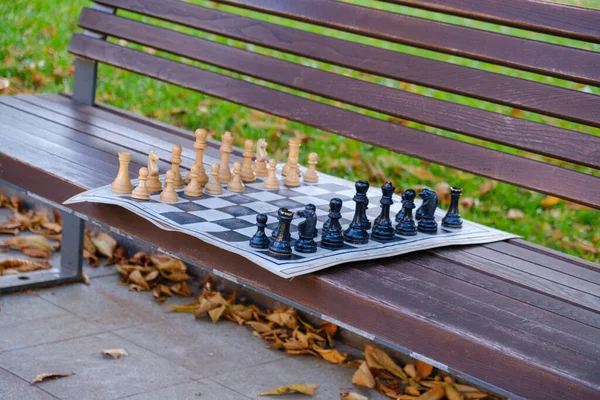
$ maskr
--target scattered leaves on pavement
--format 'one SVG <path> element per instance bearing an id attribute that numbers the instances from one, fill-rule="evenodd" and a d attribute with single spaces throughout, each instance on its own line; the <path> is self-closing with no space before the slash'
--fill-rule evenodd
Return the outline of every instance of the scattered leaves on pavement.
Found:
<path id="1" fill-rule="evenodd" d="M 375 380 L 366 362 L 363 361 L 358 369 L 357 369 L 352 378 L 352 383 L 357 385 L 366 387 L 371 388 L 375 388 Z"/>
<path id="2" fill-rule="evenodd" d="M 51 267 L 50 263 L 47 261 L 30 260 L 24 259 L 11 258 L 0 260 L 0 275 L 9 274 L 30 272 L 40 270 L 50 269 Z"/>
<path id="3" fill-rule="evenodd" d="M 74 375 L 74 373 L 43 373 L 38 375 L 37 375 L 33 381 L 32 380 L 32 384 L 34 384 L 45 381 L 46 380 L 56 379 L 60 378 L 67 377 Z"/>
<path id="4" fill-rule="evenodd" d="M 340 394 L 340 400 L 368 400 L 368 398 L 362 395 L 355 392 L 351 392 L 346 390 L 342 390 Z"/>
<path id="5" fill-rule="evenodd" d="M 281 386 L 276 388 L 259 394 L 260 396 L 273 395 L 283 395 L 293 393 L 297 393 L 304 394 L 310 396 L 314 395 L 319 385 L 309 384 L 289 384 L 291 385 Z"/>
<path id="6" fill-rule="evenodd" d="M 126 350 L 121 348 L 119 349 L 113 349 L 103 350 L 100 355 L 111 357 L 114 359 L 118 359 L 125 356 L 129 356 Z"/>

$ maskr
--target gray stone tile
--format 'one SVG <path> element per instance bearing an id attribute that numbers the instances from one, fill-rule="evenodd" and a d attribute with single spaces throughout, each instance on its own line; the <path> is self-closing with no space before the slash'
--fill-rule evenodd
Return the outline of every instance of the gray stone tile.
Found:
<path id="1" fill-rule="evenodd" d="M 96 267 L 92 267 L 86 262 L 84 262 L 84 270 L 90 279 L 94 279 L 96 278 L 114 275 L 119 275 L 114 265 L 107 266 L 103 266 L 104 260 L 102 260 L 100 265 Z"/>
<path id="2" fill-rule="evenodd" d="M 55 397 L 34 386 L 30 383 L 20 378 L 1 368 L 0 369 L 0 397 L 4 400 L 50 400 L 55 399 Z"/>
<path id="3" fill-rule="evenodd" d="M 252 336 L 250 330 L 228 321 L 223 321 L 214 325 L 208 318 L 194 319 L 193 315 L 185 314 L 185 318 L 174 320 L 168 320 L 156 324 L 141 326 L 129 329 L 113 332 L 127 339 L 205 377 L 249 367 L 281 358 L 284 354 L 275 350 L 265 349 L 262 341 Z"/>
<path id="4" fill-rule="evenodd" d="M 387 399 L 375 390 L 354 386 L 351 382 L 355 368 L 336 365 L 310 356 L 286 356 L 284 359 L 250 368 L 213 377 L 211 379 L 225 386 L 254 399 L 266 399 L 258 394 L 284 385 L 299 383 L 310 384 L 317 384 L 318 388 L 313 399 L 338 399 L 341 390 L 345 389 L 362 394 L 372 400 L 382 400 Z M 285 395 L 285 400 L 305 400 L 306 396 L 298 394 Z"/>
<path id="5" fill-rule="evenodd" d="M 0 366 L 28 381 L 32 380 L 38 374 L 48 372 L 75 372 L 74 376 L 38 383 L 39 387 L 61 399 L 112 399 L 146 392 L 181 383 L 188 382 L 192 379 L 200 380 L 199 376 L 113 334 L 107 333 L 6 352 L 0 354 Z M 110 359 L 99 354 L 103 349 L 122 348 L 126 349 L 129 355 L 120 359 Z"/>
<path id="6" fill-rule="evenodd" d="M 192 382 L 177 385 L 157 390 L 147 393 L 132 396 L 125 398 L 128 400 L 163 400 L 167 399 L 188 400 L 245 400 L 249 398 L 229 389 L 217 383 L 207 380 L 200 380 Z"/>
<path id="7" fill-rule="evenodd" d="M 2 309 L 0 313 L 0 328 L 34 320 L 42 318 L 57 317 L 63 317 L 71 314 L 65 310 L 41 298 L 37 294 L 19 293 L 15 293 L 0 296 L 0 306 Z"/>
<path id="8" fill-rule="evenodd" d="M 181 314 L 175 314 L 167 312 L 162 305 L 155 300 L 150 292 L 139 293 L 130 291 L 125 287 L 118 284 L 119 277 L 115 275 L 93 279 L 90 286 L 79 284 L 63 286 L 43 291 L 40 296 L 48 301 L 66 309 L 74 314 L 107 330 L 120 329 L 182 316 Z M 169 304 L 185 303 L 191 301 L 189 298 L 178 297 L 169 298 Z"/>
<path id="9" fill-rule="evenodd" d="M 22 348 L 30 346 L 53 342 L 102 332 L 103 329 L 72 314 L 65 313 L 66 315 L 48 317 L 5 326 L 0 326 L 0 352 Z"/>

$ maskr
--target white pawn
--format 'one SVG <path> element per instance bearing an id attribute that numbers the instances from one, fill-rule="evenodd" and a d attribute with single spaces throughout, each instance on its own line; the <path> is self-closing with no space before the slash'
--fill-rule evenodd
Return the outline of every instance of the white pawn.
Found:
<path id="1" fill-rule="evenodd" d="M 245 141 L 245 148 L 243 154 L 244 158 L 241 173 L 241 178 L 243 182 L 254 182 L 256 179 L 256 175 L 252 167 L 252 162 L 254 143 L 252 140 L 249 139 Z"/>
<path id="2" fill-rule="evenodd" d="M 176 189 L 180 189 L 184 187 L 185 183 L 180 171 L 180 165 L 182 161 L 181 157 L 182 151 L 182 145 L 174 145 L 172 148 L 172 156 L 171 160 L 172 166 L 171 170 L 173 171 L 174 176 L 174 180 L 173 187 Z"/>
<path id="3" fill-rule="evenodd" d="M 241 163 L 236 161 L 233 165 L 233 175 L 231 181 L 228 183 L 227 188 L 230 191 L 240 193 L 244 191 L 245 187 L 241 177 L 242 165 Z"/>
<path id="4" fill-rule="evenodd" d="M 297 187 L 301 185 L 300 179 L 298 173 L 298 159 L 295 157 L 291 157 L 288 159 L 289 167 L 288 172 L 284 180 L 284 185 L 288 187 Z"/>
<path id="5" fill-rule="evenodd" d="M 184 194 L 191 197 L 198 197 L 202 196 L 202 188 L 200 182 L 200 168 L 198 165 L 194 164 L 191 169 L 190 173 L 187 175 L 190 177 L 190 181 L 184 190 Z"/>
<path id="6" fill-rule="evenodd" d="M 256 151 L 256 157 L 255 162 L 253 168 L 256 175 L 257 176 L 263 177 L 268 175 L 267 167 L 266 164 L 267 154 L 266 150 L 267 144 L 266 140 L 264 138 L 260 138 L 257 142 Z"/>
<path id="7" fill-rule="evenodd" d="M 146 186 L 149 174 L 149 170 L 145 167 L 141 167 L 139 171 L 139 183 L 137 187 L 133 190 L 132 195 L 132 199 L 145 200 L 150 200 L 150 193 Z"/>
<path id="8" fill-rule="evenodd" d="M 211 164 L 211 176 L 209 180 L 204 189 L 204 192 L 208 194 L 214 195 L 223 194 L 223 189 L 221 185 L 218 181 L 219 169 L 219 164 Z"/>
<path id="9" fill-rule="evenodd" d="M 317 173 L 316 170 L 316 165 L 318 161 L 318 157 L 317 153 L 314 153 L 314 152 L 309 154 L 308 161 L 308 168 L 304 174 L 303 178 L 304 182 L 311 183 L 317 183 L 319 178 Z"/>
<path id="10" fill-rule="evenodd" d="M 176 203 L 179 199 L 178 195 L 174 188 L 175 182 L 175 173 L 172 169 L 166 172 L 165 182 L 165 186 L 164 190 L 160 193 L 160 200 L 164 202 L 171 203 Z"/>
<path id="11" fill-rule="evenodd" d="M 268 163 L 268 176 L 266 180 L 264 182 L 264 188 L 267 189 L 279 189 L 280 187 L 280 183 L 276 176 L 276 169 L 277 161 L 274 159 L 270 159 Z"/>

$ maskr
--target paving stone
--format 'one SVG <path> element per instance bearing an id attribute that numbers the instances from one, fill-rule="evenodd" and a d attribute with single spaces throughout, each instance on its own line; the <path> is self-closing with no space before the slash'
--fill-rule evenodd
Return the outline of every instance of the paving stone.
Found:
<path id="1" fill-rule="evenodd" d="M 56 399 L 55 397 L 34 386 L 30 383 L 20 378 L 1 368 L 0 369 L 0 397 L 4 400 L 49 400 Z"/>
<path id="2" fill-rule="evenodd" d="M 138 395 L 127 397 L 127 400 L 164 400 L 168 399 L 187 400 L 245 400 L 249 398 L 242 395 L 224 387 L 224 386 L 209 380 L 201 380 L 173 386 Z"/>
<path id="3" fill-rule="evenodd" d="M 120 329 L 159 321 L 170 318 L 182 317 L 182 315 L 167 312 L 162 304 L 157 303 L 150 292 L 144 293 L 133 292 L 118 284 L 119 277 L 115 275 L 93 279 L 91 286 L 80 284 L 68 285 L 44 290 L 39 296 L 66 309 L 74 314 L 107 330 Z M 189 303 L 189 298 L 177 296 L 170 299 L 168 304 Z"/>
<path id="4" fill-rule="evenodd" d="M 254 368 L 248 368 L 238 371 L 220 375 L 209 378 L 237 392 L 242 393 L 253 399 L 266 399 L 258 394 L 280 386 L 299 383 L 308 384 L 317 384 L 318 388 L 313 399 L 322 399 L 326 400 L 339 399 L 341 390 L 345 389 L 359 393 L 367 397 L 371 400 L 382 400 L 387 399 L 375 390 L 354 386 L 351 382 L 352 376 L 356 369 L 351 367 L 345 367 L 307 356 L 286 356 L 284 359 L 260 365 Z M 285 400 L 306 400 L 306 396 L 298 394 L 285 395 Z"/>
<path id="5" fill-rule="evenodd" d="M 69 313 L 65 313 L 66 315 L 48 317 L 0 327 L 0 352 L 22 348 L 30 346 L 53 342 L 103 332 L 102 328 L 98 326 Z"/>
<path id="6" fill-rule="evenodd" d="M 118 271 L 116 269 L 114 265 L 107 266 L 103 266 L 104 260 L 102 260 L 100 265 L 96 267 L 91 267 L 88 263 L 84 261 L 84 270 L 90 279 L 94 279 L 96 278 L 114 275 L 118 275 Z"/>
<path id="7" fill-rule="evenodd" d="M 106 333 L 98 335 L 91 336 L 0 353 L 0 366 L 30 382 L 40 373 L 53 372 L 75 372 L 73 376 L 38 383 L 38 387 L 62 399 L 75 399 L 79 400 L 96 399 L 113 399 L 147 392 L 181 383 L 187 383 L 192 379 L 201 380 L 199 376 L 111 333 Z M 113 359 L 99 354 L 103 349 L 125 348 L 129 355 L 120 359 Z"/>
<path id="8" fill-rule="evenodd" d="M 214 325 L 209 319 L 203 317 L 197 320 L 190 314 L 185 314 L 184 318 L 173 321 L 165 321 L 147 326 L 140 326 L 129 329 L 116 331 L 115 333 L 163 357 L 195 372 L 204 377 L 211 376 L 257 365 L 282 358 L 284 354 L 278 351 L 264 348 L 264 343 L 252 335 L 250 330 L 228 321 L 223 321 Z"/>
<path id="9" fill-rule="evenodd" d="M 35 294 L 21 293 L 23 294 L 15 293 L 0 296 L 0 306 L 2 309 L 0 313 L 0 327 L 10 326 L 28 321 L 33 321 L 40 318 L 59 317 L 63 317 L 71 314 L 67 311 L 41 298 Z"/>

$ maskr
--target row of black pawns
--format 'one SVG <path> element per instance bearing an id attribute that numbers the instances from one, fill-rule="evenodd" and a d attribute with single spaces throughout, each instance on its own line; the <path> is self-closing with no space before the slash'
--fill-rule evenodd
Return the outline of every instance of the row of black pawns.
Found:
<path id="1" fill-rule="evenodd" d="M 417 231 L 433 234 L 437 233 L 438 227 L 434 217 L 438 202 L 437 193 L 425 187 L 418 195 L 424 201 L 413 217 L 414 201 L 417 193 L 410 188 L 402 194 L 402 208 L 395 217 L 396 226 L 394 227 L 390 215 L 390 208 L 393 203 L 392 196 L 396 188 L 388 181 L 382 186 L 381 213 L 374 221 L 370 235 L 371 223 L 367 217 L 366 212 L 369 201 L 367 195 L 369 184 L 365 181 L 356 181 L 356 193 L 353 199 L 356 205 L 354 217 L 348 228 L 343 232 L 339 221 L 341 217 L 342 200 L 336 197 L 330 200 L 328 219 L 323 226 L 322 232 L 321 247 L 328 249 L 337 249 L 343 247 L 345 242 L 353 244 L 367 244 L 370 236 L 379 241 L 393 241 L 396 234 L 404 236 L 415 236 Z M 292 254 L 290 226 L 294 213 L 282 207 L 278 212 L 279 225 L 273 232 L 270 239 L 264 232 L 268 218 L 265 214 L 257 214 L 257 232 L 250 240 L 250 245 L 255 248 L 266 249 L 277 255 L 288 255 Z M 317 251 L 317 245 L 314 239 L 318 234 L 316 209 L 313 204 L 309 204 L 295 214 L 306 219 L 298 225 L 299 236 L 294 248 L 298 253 L 312 253 Z M 449 209 L 442 221 L 442 227 L 449 229 L 462 229 L 462 220 L 458 212 L 458 204 L 463 189 L 453 186 L 450 191 L 451 201 Z"/>

